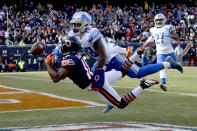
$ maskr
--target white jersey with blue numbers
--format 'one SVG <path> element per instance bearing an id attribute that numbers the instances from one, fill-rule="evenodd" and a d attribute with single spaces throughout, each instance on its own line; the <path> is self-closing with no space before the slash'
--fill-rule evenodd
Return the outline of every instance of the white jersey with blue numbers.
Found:
<path id="1" fill-rule="evenodd" d="M 97 59 L 98 55 L 94 49 L 93 46 L 93 44 L 101 40 L 105 47 L 106 57 L 105 65 L 106 63 L 107 65 L 110 61 L 117 53 L 114 52 L 111 48 L 110 44 L 106 41 L 104 40 L 103 36 L 97 28 L 88 28 L 85 33 L 81 34 L 83 35 L 79 37 L 81 44 L 81 46 L 85 51 L 87 53 L 93 58 Z M 75 35 L 72 30 L 70 32 L 69 30 L 68 36 L 71 36 Z"/>
<path id="2" fill-rule="evenodd" d="M 170 33 L 173 29 L 173 26 L 171 25 L 164 25 L 164 26 L 160 28 L 154 27 L 150 29 L 150 32 L 154 39 L 156 44 L 156 48 L 157 54 L 166 54 L 173 53 L 174 51 L 173 47 L 172 46 L 172 38 L 170 37 Z"/>

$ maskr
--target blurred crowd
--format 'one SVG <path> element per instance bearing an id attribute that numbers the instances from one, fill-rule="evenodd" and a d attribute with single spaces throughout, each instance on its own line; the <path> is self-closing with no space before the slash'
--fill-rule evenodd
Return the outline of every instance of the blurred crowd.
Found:
<path id="1" fill-rule="evenodd" d="M 197 7 L 190 7 L 185 4 L 169 3 L 157 5 L 153 3 L 148 3 L 145 7 L 141 5 L 135 4 L 128 6 L 125 5 L 124 7 L 114 6 L 107 2 L 100 4 L 94 4 L 90 6 L 77 7 L 68 5 L 64 5 L 64 8 L 59 11 L 54 9 L 52 4 L 49 3 L 45 5 L 39 4 L 41 3 L 36 4 L 26 1 L 19 4 L 14 4 L 10 6 L 3 5 L 0 9 L 0 45 L 4 45 L 10 42 L 14 44 L 19 44 L 19 46 L 23 46 L 26 44 L 31 44 L 41 40 L 48 44 L 56 44 L 61 42 L 62 37 L 64 37 L 70 28 L 69 23 L 72 16 L 75 11 L 86 11 L 91 14 L 93 23 L 92 21 L 93 26 L 99 28 L 103 35 L 117 40 L 125 44 L 132 42 L 141 41 L 146 40 L 149 35 L 149 29 L 154 26 L 154 17 L 157 13 L 161 12 L 166 16 L 167 20 L 167 24 L 171 24 L 174 25 L 176 31 L 181 41 L 187 41 L 191 39 L 197 42 Z"/>

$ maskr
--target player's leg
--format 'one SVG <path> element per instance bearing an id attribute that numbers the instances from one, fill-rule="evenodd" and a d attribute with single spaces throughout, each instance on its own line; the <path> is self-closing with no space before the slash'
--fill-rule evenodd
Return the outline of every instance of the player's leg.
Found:
<path id="1" fill-rule="evenodd" d="M 102 100 L 108 103 L 108 105 L 106 109 L 102 111 L 105 113 L 109 112 L 114 106 L 119 108 L 122 109 L 126 107 L 129 103 L 133 102 L 136 98 L 145 88 L 149 88 L 151 86 L 159 83 L 158 81 L 154 80 L 146 80 L 144 79 L 140 81 L 140 86 L 136 87 L 134 90 L 130 91 L 127 93 L 121 98 L 114 89 L 110 86 L 108 82 L 106 80 L 103 88 L 103 89 L 95 93 L 102 99 Z"/>
<path id="2" fill-rule="evenodd" d="M 190 55 L 189 60 L 188 66 L 191 66 L 192 59 L 192 55 L 191 57 Z"/>
<path id="3" fill-rule="evenodd" d="M 131 71 L 135 72 L 136 75 L 132 78 L 141 78 L 151 74 L 153 74 L 161 70 L 166 68 L 170 68 L 170 64 L 169 62 L 165 62 L 165 58 L 164 61 L 158 64 L 150 64 L 140 68 L 139 67 L 137 68 L 135 64 L 132 65 L 131 69 L 131 70 L 128 71 L 128 74 L 126 75 L 130 76 Z M 137 55 L 136 53 L 136 56 L 132 56 L 127 60 L 124 62 L 128 65 L 127 63 L 132 62 L 130 63 L 134 63 L 135 62 Z M 132 69 L 136 69 L 134 70 L 132 70 Z M 129 62 L 127 62 L 128 60 Z"/>
<path id="4" fill-rule="evenodd" d="M 161 85 L 160 86 L 162 90 L 167 91 L 166 80 L 166 73 L 165 69 L 164 69 L 160 71 L 160 75 Z M 161 54 L 157 54 L 157 63 L 159 63 L 164 62 L 167 56 L 168 55 Z"/>
<path id="5" fill-rule="evenodd" d="M 110 70 L 114 69 L 118 71 L 120 71 L 122 67 L 123 63 L 126 63 L 124 62 L 128 59 L 123 55 L 119 55 L 114 57 L 113 57 L 108 65 L 107 63 L 106 66 L 106 71 L 110 71 Z M 135 77 L 139 70 L 139 67 L 138 66 L 134 64 L 128 72 L 127 75 L 132 78 L 136 78 Z"/>
<path id="6" fill-rule="evenodd" d="M 157 72 L 164 68 L 164 66 L 161 64 L 150 64 L 141 68 L 140 68 L 135 64 L 133 64 L 138 56 L 138 55 L 135 51 L 134 55 L 133 55 L 128 59 L 124 56 L 117 56 L 113 58 L 112 59 L 109 64 L 107 64 L 106 72 L 107 71 L 114 69 L 118 71 L 120 71 L 122 67 L 122 65 L 129 67 L 130 67 L 130 68 L 127 73 L 126 75 L 130 77 L 131 78 L 140 78 Z M 169 66 L 165 67 L 168 68 L 171 66 Z"/>
<path id="7" fill-rule="evenodd" d="M 194 57 L 194 66 L 196 66 L 197 64 L 197 57 L 195 55 Z"/>
<path id="8" fill-rule="evenodd" d="M 171 53 L 166 56 L 171 56 L 175 62 L 179 62 L 178 61 L 177 57 L 175 53 Z"/>

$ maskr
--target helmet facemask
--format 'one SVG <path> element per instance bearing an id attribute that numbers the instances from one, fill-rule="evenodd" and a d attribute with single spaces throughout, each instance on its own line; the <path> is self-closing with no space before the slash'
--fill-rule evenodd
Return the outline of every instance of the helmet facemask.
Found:
<path id="1" fill-rule="evenodd" d="M 90 27 L 91 21 L 91 16 L 89 14 L 82 12 L 76 12 L 73 16 L 70 22 L 70 23 L 72 26 L 73 32 L 77 35 L 79 36 L 80 35 L 86 31 L 86 29 Z"/>
<path id="2" fill-rule="evenodd" d="M 165 20 L 163 19 L 156 19 L 155 22 L 155 26 L 159 28 L 160 28 L 165 25 Z"/>
<path id="3" fill-rule="evenodd" d="M 154 19 L 155 26 L 158 28 L 160 28 L 165 25 L 166 21 L 166 19 L 164 15 L 160 13 L 156 15 Z"/>

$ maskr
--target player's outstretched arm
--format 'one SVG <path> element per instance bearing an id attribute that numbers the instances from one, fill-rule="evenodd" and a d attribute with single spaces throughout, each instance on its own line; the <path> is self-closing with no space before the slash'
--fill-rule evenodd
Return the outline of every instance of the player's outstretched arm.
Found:
<path id="1" fill-rule="evenodd" d="M 186 55 L 191 47 L 193 43 L 191 40 L 187 45 L 184 50 L 184 55 Z"/>
<path id="2" fill-rule="evenodd" d="M 59 82 L 61 80 L 66 78 L 68 73 L 70 72 L 66 69 L 67 68 L 62 67 L 57 70 L 55 69 L 52 63 L 52 60 L 55 56 L 55 54 L 49 54 L 46 59 L 45 61 L 48 72 L 50 76 L 54 83 L 55 82 Z"/>
<path id="3" fill-rule="evenodd" d="M 104 65 L 106 57 L 106 54 L 104 45 L 100 39 L 97 43 L 96 41 L 93 46 L 96 52 L 99 56 L 98 55 L 97 64 L 98 62 L 96 69 L 102 68 Z"/>

